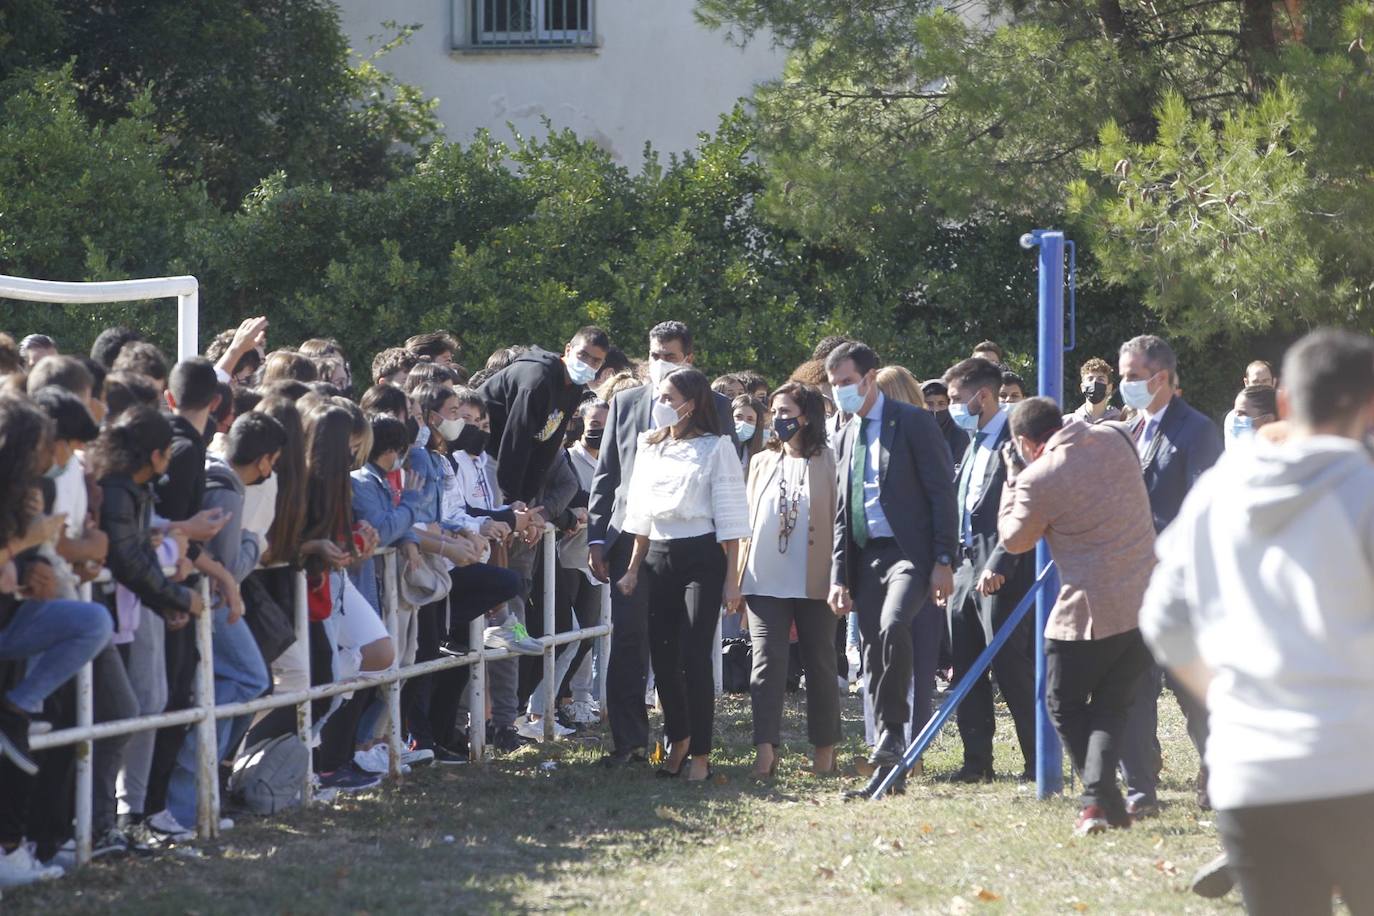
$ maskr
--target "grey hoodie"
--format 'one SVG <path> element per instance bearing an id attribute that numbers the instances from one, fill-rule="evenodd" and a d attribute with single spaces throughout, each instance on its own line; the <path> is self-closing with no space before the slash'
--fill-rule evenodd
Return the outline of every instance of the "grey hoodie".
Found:
<path id="1" fill-rule="evenodd" d="M 213 453 L 206 458 L 206 487 L 202 502 L 202 509 L 220 508 L 230 516 L 229 520 L 214 538 L 204 545 L 211 556 L 223 565 L 236 582 L 240 582 L 258 566 L 262 544 L 256 534 L 242 528 L 245 486 L 231 466 Z"/>
<path id="2" fill-rule="evenodd" d="M 1262 442 L 1231 450 L 1192 488 L 1175 522 L 1160 535 L 1156 548 L 1159 561 L 1141 608 L 1140 628 L 1162 665 L 1178 666 L 1200 657 L 1215 675 L 1207 699 L 1211 732 L 1206 750 L 1212 801 L 1220 809 L 1340 797 L 1374 791 L 1374 768 L 1368 761 L 1374 746 L 1374 463 L 1362 445 L 1349 439 L 1321 436 L 1278 447 Z"/>

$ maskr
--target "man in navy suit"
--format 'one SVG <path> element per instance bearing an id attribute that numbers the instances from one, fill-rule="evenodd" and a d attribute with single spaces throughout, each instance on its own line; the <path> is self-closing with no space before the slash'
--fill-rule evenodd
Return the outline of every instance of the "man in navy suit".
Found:
<path id="1" fill-rule="evenodd" d="M 957 480 L 960 532 L 953 599 L 947 608 L 955 681 L 961 680 L 1032 585 L 1035 574 L 1033 554 L 1010 555 L 999 542 L 998 517 L 1007 472 L 1001 447 L 1012 439 L 1007 416 L 998 400 L 1005 374 L 995 364 L 976 356 L 954 365 L 944 376 L 952 418 L 973 437 L 964 455 L 957 459 L 960 469 Z M 1024 760 L 1023 778 L 1034 778 L 1035 745 L 1034 624 L 1028 617 L 1018 628 L 958 708 L 957 725 L 964 747 L 963 767 L 952 777 L 960 782 L 983 782 L 993 778 L 993 744 L 995 721 L 992 681 L 993 675 L 1011 713 Z"/>
<path id="2" fill-rule="evenodd" d="M 1176 355 L 1167 342 L 1152 335 L 1142 335 L 1123 343 L 1119 355 L 1122 400 L 1138 414 L 1131 422 L 1131 433 L 1137 445 L 1156 532 L 1160 532 L 1173 521 L 1194 481 L 1214 464 L 1223 451 L 1223 439 L 1215 423 L 1174 394 L 1177 365 Z M 1157 706 L 1163 672 L 1157 666 L 1141 680 L 1128 717 L 1120 759 L 1128 788 L 1128 812 L 1136 817 L 1157 813 L 1156 783 L 1160 760 L 1160 747 L 1157 738 Z M 1207 737 L 1206 710 L 1191 695 L 1172 686 L 1186 718 L 1189 735 L 1201 758 Z M 1205 774 L 1199 774 L 1199 803 L 1206 805 Z"/>
<path id="3" fill-rule="evenodd" d="M 924 410 L 883 396 L 876 383 L 877 355 L 860 342 L 846 342 L 827 356 L 826 369 L 839 409 L 854 416 L 838 435 L 836 452 L 839 483 L 829 604 L 839 617 L 856 607 L 870 695 L 880 729 L 870 761 L 879 771 L 868 787 L 855 795 L 870 795 L 886 768 L 896 764 L 904 750 L 903 738 L 910 711 L 907 694 L 912 683 L 912 618 L 929 597 L 943 607 L 953 591 L 953 555 L 959 543 L 951 456 L 933 416 Z"/>

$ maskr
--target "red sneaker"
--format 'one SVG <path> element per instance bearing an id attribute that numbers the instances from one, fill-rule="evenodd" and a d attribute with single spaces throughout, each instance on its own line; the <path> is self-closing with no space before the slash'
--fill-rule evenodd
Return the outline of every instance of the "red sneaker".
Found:
<path id="1" fill-rule="evenodd" d="M 1086 836 L 1106 832 L 1109 826 L 1109 821 L 1105 811 L 1096 805 L 1090 805 L 1083 808 L 1080 812 L 1075 825 L 1074 832 L 1076 836 Z"/>

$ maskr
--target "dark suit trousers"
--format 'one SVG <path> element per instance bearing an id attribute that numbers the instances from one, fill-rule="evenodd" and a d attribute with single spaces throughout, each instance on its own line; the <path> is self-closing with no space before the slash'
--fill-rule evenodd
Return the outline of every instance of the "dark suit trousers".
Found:
<path id="1" fill-rule="evenodd" d="M 713 644 L 720 615 L 726 565 L 725 556 L 713 532 L 702 536 L 651 542 L 642 567 L 645 580 L 639 587 L 648 591 L 648 635 L 656 686 L 663 713 L 665 733 L 669 743 L 690 738 L 689 754 L 695 756 L 711 754 L 715 695 L 714 689 Z"/>
<path id="2" fill-rule="evenodd" d="M 1208 722 L 1206 709 L 1158 666 L 1153 664 L 1137 684 L 1135 698 L 1128 716 L 1121 749 L 1121 766 L 1131 801 L 1157 802 L 1158 773 L 1162 764 L 1161 748 L 1157 737 L 1158 717 L 1157 707 L 1163 683 L 1167 683 L 1173 691 L 1184 714 L 1188 734 L 1201 760 L 1204 754 L 1208 732 Z"/>
<path id="3" fill-rule="evenodd" d="M 650 662 L 648 632 L 648 586 L 642 579 L 632 595 L 626 597 L 615 585 L 628 569 L 634 535 L 621 534 L 608 552 L 611 599 L 612 630 L 611 649 L 606 671 L 607 711 L 615 753 L 647 750 L 649 738 L 649 724 L 645 699 Z"/>
<path id="4" fill-rule="evenodd" d="M 876 722 L 903 735 L 910 716 L 908 694 L 912 681 L 912 639 L 911 622 L 925 601 L 929 587 L 929 570 L 918 567 L 905 557 L 895 540 L 882 537 L 857 550 L 854 581 L 850 585 L 858 619 L 865 669 L 868 673 L 867 688 L 871 696 Z"/>
<path id="5" fill-rule="evenodd" d="M 991 676 L 994 676 L 1011 713 L 1028 773 L 1033 769 L 1035 757 L 1034 617 L 1027 617 L 992 661 L 991 675 L 986 672 L 979 678 L 957 710 L 957 725 L 964 747 L 964 766 L 981 771 L 992 769 L 995 716 Z M 966 558 L 957 571 L 951 609 L 949 615 L 954 678 L 957 683 L 969 670 L 1023 595 L 1007 593 L 990 602 L 974 591 L 979 569 Z"/>
<path id="6" fill-rule="evenodd" d="M 1113 822 L 1126 818 L 1125 803 L 1116 782 L 1119 747 L 1129 709 L 1135 697 L 1136 687 L 1153 662 L 1137 628 L 1127 632 L 1098 640 L 1046 640 L 1047 709 L 1084 784 L 1082 805 L 1099 805 Z"/>

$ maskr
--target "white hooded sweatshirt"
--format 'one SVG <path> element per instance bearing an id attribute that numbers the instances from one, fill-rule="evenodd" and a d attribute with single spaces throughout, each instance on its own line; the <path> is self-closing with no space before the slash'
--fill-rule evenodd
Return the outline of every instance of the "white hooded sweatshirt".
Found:
<path id="1" fill-rule="evenodd" d="M 1225 809 L 1333 798 L 1374 792 L 1374 462 L 1361 443 L 1322 435 L 1280 447 L 1257 442 L 1253 448 L 1231 450 L 1197 481 L 1173 524 L 1157 539 L 1157 565 L 1140 614 L 1140 629 L 1162 665 L 1179 667 L 1199 656 L 1215 675 L 1207 695 L 1210 731 L 1206 752 L 1212 804 Z"/>

